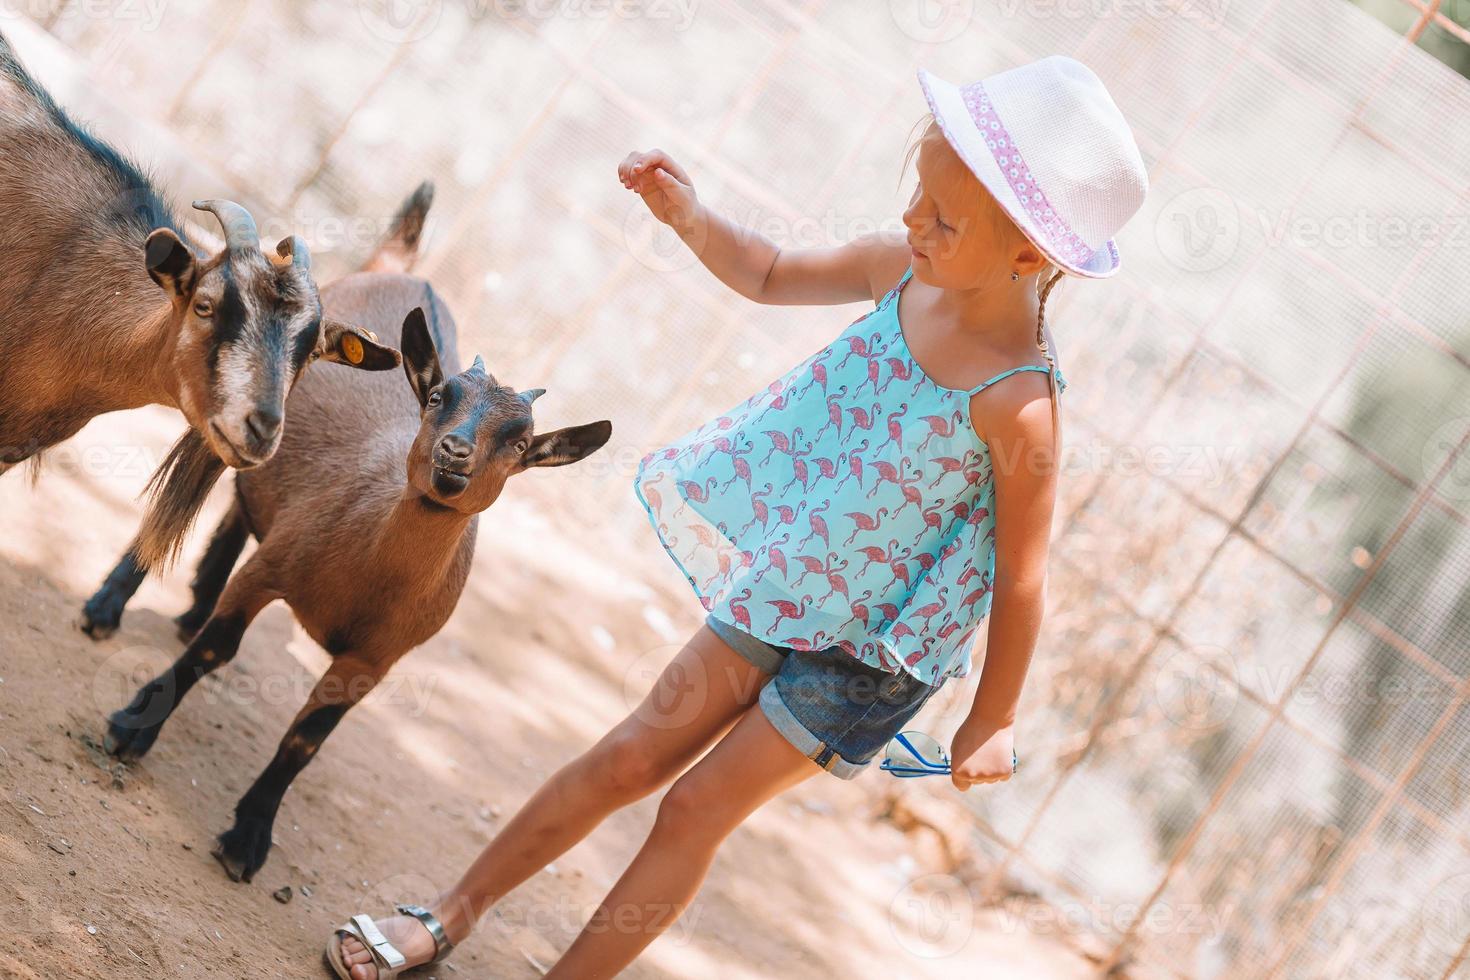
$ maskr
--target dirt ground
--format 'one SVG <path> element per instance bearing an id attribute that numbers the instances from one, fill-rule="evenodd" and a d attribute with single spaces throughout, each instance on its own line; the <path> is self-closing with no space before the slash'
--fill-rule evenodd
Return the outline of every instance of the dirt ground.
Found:
<path id="1" fill-rule="evenodd" d="M 192 692 L 145 761 L 124 769 L 97 751 L 105 714 L 180 650 L 169 618 L 182 609 L 197 538 L 180 566 L 143 586 L 116 636 L 97 644 L 77 630 L 78 608 L 129 538 L 148 465 L 180 425 L 175 415 L 155 409 L 102 418 L 54 455 L 36 483 L 16 472 L 0 480 L 0 746 L 4 799 L 0 809 L 0 975 L 28 978 L 321 977 L 320 949 L 331 927 L 359 909 L 381 913 L 392 900 L 422 900 L 447 883 L 540 781 L 623 715 L 697 622 L 697 609 L 672 576 L 630 577 L 628 559 L 556 531 L 537 504 L 564 476 L 522 480 L 482 520 L 476 568 L 456 614 L 441 634 L 401 663 L 385 685 L 345 720 L 285 799 L 270 860 L 251 885 L 232 884 L 208 853 L 238 798 L 266 761 L 326 658 L 278 603 L 255 621 L 235 662 Z M 1056 937 L 1031 934 L 1009 912 L 970 909 L 963 879 L 934 872 L 933 848 L 875 815 L 889 786 L 872 772 L 853 784 L 822 776 L 763 809 L 727 843 L 695 907 L 625 975 L 646 978 L 1089 976 L 1091 964 Z M 557 957 L 635 850 L 652 821 L 657 797 L 620 814 L 502 903 L 438 976 L 534 977 Z M 293 899 L 285 905 L 272 894 L 289 885 Z"/>

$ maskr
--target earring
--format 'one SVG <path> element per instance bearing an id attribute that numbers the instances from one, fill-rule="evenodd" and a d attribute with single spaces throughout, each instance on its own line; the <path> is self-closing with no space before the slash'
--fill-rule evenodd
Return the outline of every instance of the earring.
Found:
<path id="1" fill-rule="evenodd" d="M 1020 276 L 1018 271 L 1012 270 L 1010 277 L 1012 281 L 1019 281 Z"/>

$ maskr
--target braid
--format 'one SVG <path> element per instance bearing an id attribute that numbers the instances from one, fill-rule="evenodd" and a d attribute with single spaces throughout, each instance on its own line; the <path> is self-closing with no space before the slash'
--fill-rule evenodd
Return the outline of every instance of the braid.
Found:
<path id="1" fill-rule="evenodd" d="M 1059 394 L 1056 384 L 1056 362 L 1045 337 L 1045 307 L 1047 299 L 1064 274 L 1062 270 L 1058 269 L 1044 280 L 1038 288 L 1039 303 L 1036 340 L 1038 348 L 1046 359 L 1050 368 L 1048 375 L 1053 425 L 1054 449 L 1059 455 L 1060 446 L 1058 398 Z"/>

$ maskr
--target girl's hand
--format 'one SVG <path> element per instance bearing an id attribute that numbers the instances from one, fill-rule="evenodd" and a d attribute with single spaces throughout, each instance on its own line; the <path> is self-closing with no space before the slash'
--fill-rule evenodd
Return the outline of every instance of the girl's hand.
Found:
<path id="1" fill-rule="evenodd" d="M 691 180 L 683 169 L 661 150 L 654 149 L 644 152 L 630 153 L 618 166 L 619 178 L 625 187 L 640 194 L 645 204 L 656 219 L 678 230 L 687 229 L 692 223 L 698 200 Z"/>
<path id="2" fill-rule="evenodd" d="M 1008 780 L 1013 773 L 1014 730 L 1010 725 L 999 728 L 968 718 L 956 732 L 951 749 L 952 783 L 963 792 L 975 785 Z"/>

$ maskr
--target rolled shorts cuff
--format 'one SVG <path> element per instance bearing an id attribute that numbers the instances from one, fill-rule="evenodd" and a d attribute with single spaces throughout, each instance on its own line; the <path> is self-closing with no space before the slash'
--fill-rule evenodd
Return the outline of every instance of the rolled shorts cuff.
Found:
<path id="1" fill-rule="evenodd" d="M 759 696 L 759 704 L 769 722 L 791 744 L 824 770 L 842 779 L 851 780 L 861 773 L 870 763 L 854 763 L 845 759 L 834 749 L 804 726 L 782 699 L 776 683 L 766 683 Z"/>
<path id="2" fill-rule="evenodd" d="M 772 675 L 780 671 L 786 655 L 747 632 L 732 625 L 716 619 L 712 616 L 707 616 L 706 625 L 724 642 L 738 654 L 763 672 Z"/>

